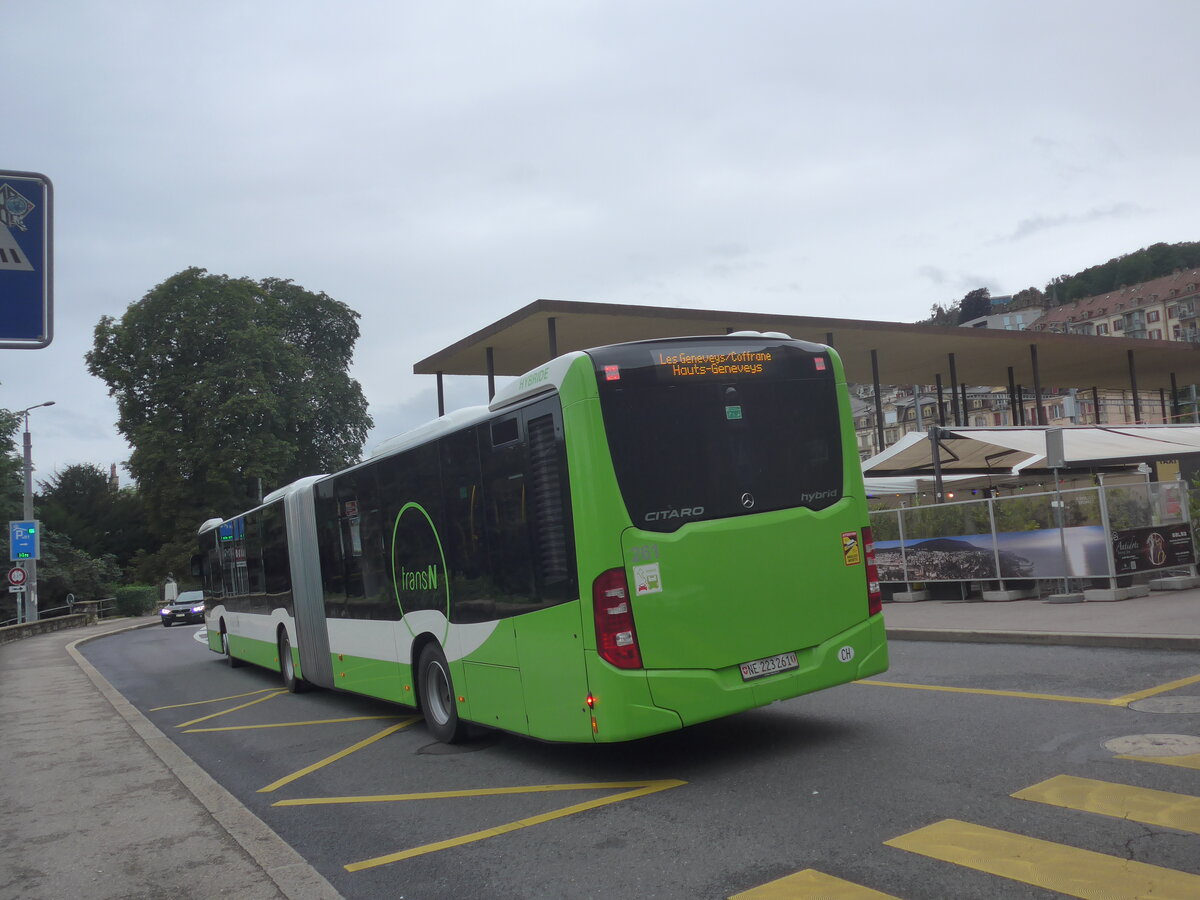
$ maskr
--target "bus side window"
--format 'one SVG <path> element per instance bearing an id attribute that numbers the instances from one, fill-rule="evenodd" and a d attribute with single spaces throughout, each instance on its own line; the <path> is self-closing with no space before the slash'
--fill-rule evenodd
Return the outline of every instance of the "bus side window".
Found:
<path id="1" fill-rule="evenodd" d="M 561 427 L 552 413 L 531 417 L 527 423 L 532 521 L 536 550 L 535 559 L 540 598 L 544 605 L 576 599 L 577 595 L 571 513 L 565 463 L 565 449 Z M 540 411 L 541 403 L 531 411 Z"/>
<path id="2" fill-rule="evenodd" d="M 476 430 L 470 429 L 443 437 L 439 442 L 444 530 L 441 536 L 445 550 L 452 607 L 450 620 L 460 623 L 472 623 L 494 620 L 497 616 L 493 585 L 490 573 L 484 522 L 483 489 Z"/>
<path id="3" fill-rule="evenodd" d="M 502 617 L 525 611 L 536 604 L 526 509 L 526 445 L 519 441 L 511 441 L 498 446 L 493 445 L 493 436 L 497 430 L 485 424 L 479 432 L 484 493 L 483 504 L 490 568 L 494 583 L 493 598 L 497 605 L 497 616 Z M 501 423 L 502 429 L 497 436 L 508 437 L 508 425 Z"/>

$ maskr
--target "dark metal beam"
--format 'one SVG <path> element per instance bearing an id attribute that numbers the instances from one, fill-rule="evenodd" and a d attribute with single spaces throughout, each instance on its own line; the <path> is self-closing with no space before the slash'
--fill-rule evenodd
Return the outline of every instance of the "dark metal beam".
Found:
<path id="1" fill-rule="evenodd" d="M 955 427 L 962 427 L 963 423 L 960 418 L 960 411 L 958 395 L 958 387 L 956 361 L 954 353 L 949 353 L 948 356 L 950 377 L 951 381 L 951 406 L 953 419 Z"/>
<path id="2" fill-rule="evenodd" d="M 488 390 L 488 398 L 489 402 L 494 398 L 495 392 L 495 374 L 494 349 L 491 345 L 486 348 L 486 362 Z"/>
<path id="3" fill-rule="evenodd" d="M 436 373 L 438 416 L 441 417 L 445 415 L 444 380 L 442 370 Z"/>
<path id="4" fill-rule="evenodd" d="M 1014 368 L 1010 366 L 1007 369 L 1009 396 L 1009 425 L 1017 425 L 1017 420 L 1016 413 L 1018 401 L 1017 402 Z"/>
<path id="5" fill-rule="evenodd" d="M 1142 418 L 1140 401 L 1137 384 L 1134 351 L 1131 349 L 1127 351 L 1127 358 L 1131 387 L 1133 398 L 1135 424 L 1143 424 Z"/>
<path id="6" fill-rule="evenodd" d="M 556 326 L 556 317 L 548 317 L 547 322 L 549 353 L 549 359 L 554 359 L 558 357 Z"/>
<path id="7" fill-rule="evenodd" d="M 1034 384 L 1034 400 L 1035 420 L 1034 424 L 1041 425 L 1048 425 L 1045 412 L 1042 406 L 1042 395 L 1040 379 L 1040 370 L 1038 362 L 1037 344 L 1030 344 L 1031 361 Z"/>
<path id="8" fill-rule="evenodd" d="M 946 427 L 946 408 L 945 404 L 943 383 L 941 373 L 935 375 L 936 382 L 937 402 L 939 426 Z"/>
<path id="9" fill-rule="evenodd" d="M 877 452 L 881 452 L 884 448 L 884 428 L 879 370 L 877 351 L 873 348 L 870 352 L 876 415 Z"/>

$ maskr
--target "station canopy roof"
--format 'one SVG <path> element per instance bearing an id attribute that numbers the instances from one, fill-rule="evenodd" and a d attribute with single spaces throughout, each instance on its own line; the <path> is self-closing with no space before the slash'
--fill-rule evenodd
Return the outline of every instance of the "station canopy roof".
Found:
<path id="1" fill-rule="evenodd" d="M 1175 459 L 1200 453 L 1200 425 L 1151 425 L 1105 426 L 1062 426 L 1064 469 L 1102 469 L 1128 466 L 1159 459 Z M 939 463 L 942 474 L 1016 474 L 1047 470 L 1047 432 L 1055 429 L 1047 427 L 989 427 L 985 428 L 938 428 Z M 934 476 L 932 443 L 927 433 L 911 432 L 890 447 L 863 463 L 864 476 Z"/>
<path id="2" fill-rule="evenodd" d="M 1170 388 L 1173 375 L 1178 386 L 1200 383 L 1200 345 L 1185 342 L 921 325 L 879 321 L 551 300 L 538 300 L 414 364 L 415 374 L 487 375 L 489 347 L 494 375 L 521 375 L 551 358 L 551 334 L 555 354 L 620 342 L 678 336 L 716 334 L 744 330 L 784 332 L 797 339 L 832 344 L 841 357 L 850 383 L 873 384 L 873 350 L 879 383 L 892 385 L 933 384 L 940 374 L 944 385 L 950 386 L 949 357 L 953 353 L 958 384 L 1007 386 L 1009 366 L 1016 384 L 1033 388 L 1035 353 L 1041 388 L 1131 388 L 1130 352 L 1139 390 Z"/>

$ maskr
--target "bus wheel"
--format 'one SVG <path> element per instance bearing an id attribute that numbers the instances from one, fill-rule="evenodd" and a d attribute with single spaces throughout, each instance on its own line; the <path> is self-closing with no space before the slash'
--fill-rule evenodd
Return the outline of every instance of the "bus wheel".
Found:
<path id="1" fill-rule="evenodd" d="M 231 652 L 230 645 L 229 636 L 227 631 L 221 630 L 221 638 L 222 650 L 228 664 L 232 668 L 242 667 L 243 661 L 233 656 Z"/>
<path id="2" fill-rule="evenodd" d="M 280 632 L 278 648 L 280 663 L 280 670 L 285 688 L 292 693 L 300 693 L 306 689 L 307 683 L 296 675 L 289 639 L 285 632 Z"/>
<path id="3" fill-rule="evenodd" d="M 457 743 L 465 739 L 467 730 L 465 724 L 459 719 L 452 680 L 447 661 L 443 651 L 436 643 L 429 643 L 422 649 L 418 664 L 418 687 L 421 709 L 430 732 L 439 741 L 450 744 Z"/>

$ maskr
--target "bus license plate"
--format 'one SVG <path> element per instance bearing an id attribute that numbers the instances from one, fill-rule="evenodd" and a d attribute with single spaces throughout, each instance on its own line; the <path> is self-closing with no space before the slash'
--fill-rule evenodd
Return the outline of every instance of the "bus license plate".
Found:
<path id="1" fill-rule="evenodd" d="M 748 662 L 740 665 L 741 674 L 744 681 L 748 681 L 774 674 L 799 668 L 798 659 L 796 652 L 788 652 L 771 657 Z"/>

